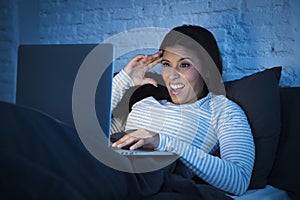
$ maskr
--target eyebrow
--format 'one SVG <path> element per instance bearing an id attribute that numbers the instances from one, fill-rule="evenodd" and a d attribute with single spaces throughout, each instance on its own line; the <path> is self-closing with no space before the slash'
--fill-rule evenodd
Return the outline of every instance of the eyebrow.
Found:
<path id="1" fill-rule="evenodd" d="M 186 60 L 187 59 L 192 61 L 192 59 L 188 57 L 184 57 L 180 59 L 179 60 L 179 61 Z"/>
<path id="2" fill-rule="evenodd" d="M 182 57 L 184 58 L 180 58 L 178 61 L 186 60 L 187 59 L 191 61 L 192 61 L 192 59 L 188 57 Z M 162 61 L 160 62 L 167 61 L 165 62 L 170 62 L 170 61 L 166 59 L 162 59 Z"/>

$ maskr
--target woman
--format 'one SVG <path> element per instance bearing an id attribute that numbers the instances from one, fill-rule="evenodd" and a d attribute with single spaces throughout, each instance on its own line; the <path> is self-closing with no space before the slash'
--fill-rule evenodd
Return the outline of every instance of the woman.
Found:
<path id="1" fill-rule="evenodd" d="M 180 162 L 176 162 L 162 169 L 144 173 L 129 173 L 113 169 L 100 162 L 91 155 L 82 143 L 75 129 L 65 125 L 50 117 L 34 110 L 7 103 L 0 103 L 0 168 L 1 174 L 0 179 L 1 197 L 7 199 L 186 199 L 232 199 L 224 193 L 241 194 L 246 191 L 251 175 L 254 159 L 254 147 L 252 135 L 245 115 L 239 106 L 222 95 L 216 95 L 219 89 L 220 76 L 214 76 L 222 71 L 219 52 L 214 38 L 208 30 L 195 26 L 182 26 L 172 30 L 165 38 L 158 53 L 149 56 L 139 55 L 132 59 L 113 80 L 113 106 L 114 108 L 128 87 L 150 83 L 157 86 L 155 80 L 144 77 L 145 72 L 157 64 L 162 63 L 163 70 L 162 75 L 171 98 L 171 103 L 166 100 L 158 101 L 150 97 L 136 103 L 133 107 L 124 126 L 117 119 L 113 120 L 112 131 L 137 129 L 112 145 L 121 148 L 129 145 L 132 150 L 142 147 L 174 152 L 180 156 Z M 197 184 L 193 181 L 195 177 L 204 181 L 209 184 Z M 220 156 L 214 156 L 219 152 Z M 213 68 L 218 69 L 216 73 Z"/>
<path id="2" fill-rule="evenodd" d="M 152 96 L 144 99 L 133 106 L 126 123 L 114 119 L 113 131 L 128 130 L 136 130 L 126 135 L 113 144 L 112 147 L 123 148 L 127 145 L 132 151 L 142 147 L 166 151 L 172 151 L 180 156 L 180 161 L 195 175 L 209 184 L 229 193 L 237 195 L 243 194 L 247 189 L 250 181 L 254 160 L 254 144 L 251 130 L 244 112 L 239 106 L 222 95 L 216 95 L 213 89 L 220 86 L 215 84 L 221 80 L 215 74 L 222 74 L 222 64 L 216 40 L 209 31 L 201 27 L 184 25 L 173 29 L 164 39 L 159 52 L 152 55 L 136 55 L 113 80 L 113 109 L 129 87 L 149 83 L 156 86 L 155 80 L 144 77 L 146 71 L 159 63 L 162 63 L 162 76 L 172 101 L 156 101 Z M 220 156 L 214 156 L 219 152 Z"/>

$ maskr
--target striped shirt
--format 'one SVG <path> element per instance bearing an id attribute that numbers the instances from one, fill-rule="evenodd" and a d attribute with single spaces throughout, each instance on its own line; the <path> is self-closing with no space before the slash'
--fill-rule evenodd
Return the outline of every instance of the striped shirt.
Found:
<path id="1" fill-rule="evenodd" d="M 222 95 L 215 95 L 210 92 L 207 96 L 194 103 L 180 105 L 174 104 L 165 100 L 158 101 L 151 97 L 146 98 L 134 104 L 125 123 L 121 122 L 116 119 L 112 119 L 112 131 L 136 129 L 146 129 L 158 133 L 160 137 L 160 142 L 157 148 L 158 150 L 174 152 L 179 155 L 181 160 L 192 172 L 211 185 L 232 194 L 239 195 L 243 194 L 247 190 L 250 180 L 254 162 L 254 143 L 252 133 L 246 116 L 242 109 L 235 103 Z M 113 79 L 112 103 L 112 107 L 115 108 L 127 89 L 135 84 L 132 80 L 123 70 Z M 220 153 L 220 157 L 211 155 L 219 149 Z"/>

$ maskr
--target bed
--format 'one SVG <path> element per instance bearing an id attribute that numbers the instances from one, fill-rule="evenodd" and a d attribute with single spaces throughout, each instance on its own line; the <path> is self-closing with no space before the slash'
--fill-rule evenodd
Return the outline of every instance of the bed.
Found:
<path id="1" fill-rule="evenodd" d="M 93 44 L 64 44 L 60 45 L 23 45 L 19 46 L 18 59 L 17 86 L 16 104 L 1 103 L 7 111 L 16 114 L 10 117 L 14 118 L 29 112 L 27 121 L 35 128 L 48 134 L 57 131 L 61 132 L 66 136 L 63 141 L 58 141 L 58 138 L 53 137 L 53 142 L 62 146 L 66 144 L 72 148 L 64 148 L 66 152 L 55 152 L 63 157 L 68 155 L 69 150 L 77 152 L 82 159 L 89 159 L 88 163 L 96 161 L 83 148 L 79 138 L 73 137 L 68 143 L 68 135 L 74 133 L 74 123 L 72 113 L 72 91 L 77 72 L 81 64 L 89 53 L 99 45 Z M 225 83 L 227 96 L 240 104 L 247 112 L 251 121 L 251 125 L 255 132 L 257 148 L 257 163 L 249 190 L 242 196 L 227 195 L 238 200 L 259 199 L 286 200 L 290 199 L 289 192 L 268 183 L 268 177 L 271 172 L 280 136 L 280 88 L 278 84 L 282 67 L 274 67 L 237 80 Z M 18 171 L 17 175 L 11 173 L 11 165 L 2 165 L 2 170 L 8 172 L 1 178 L 2 184 L 13 185 L 17 184 L 10 177 L 18 177 L 18 173 L 27 173 L 32 178 L 18 180 L 17 185 L 22 185 L 22 191 L 10 191 L 12 187 L 7 188 L 6 193 L 13 192 L 17 195 L 34 194 L 34 189 L 39 188 L 40 195 L 50 195 L 54 192 L 61 191 L 61 197 L 74 197 L 74 199 L 83 199 L 87 197 L 90 191 L 97 191 L 97 189 L 87 187 L 91 185 L 96 185 L 93 178 L 82 180 L 88 167 L 84 164 L 69 172 L 59 169 L 63 174 L 82 172 L 77 178 L 67 181 L 49 171 L 45 172 L 29 160 L 18 163 L 16 157 L 9 158 L 4 156 L 2 161 L 16 162 L 14 171 Z M 156 98 L 165 98 L 165 93 L 154 89 L 147 85 L 142 88 L 135 88 L 129 91 L 127 95 L 132 95 L 130 102 L 121 102 L 130 105 L 144 97 L 152 95 Z M 113 50 L 111 44 L 103 44 L 103 56 L 107 57 L 113 61 Z M 9 146 L 9 138 L 4 138 L 8 143 L 1 144 L 3 149 L 13 154 L 14 148 L 22 148 L 22 145 Z M 24 153 L 31 154 L 38 157 L 44 156 L 38 154 L 40 146 L 35 149 L 24 149 Z M 71 168 L 76 164 L 76 158 L 68 158 L 67 168 Z M 30 171 L 42 172 L 39 176 L 31 176 Z M 160 194 L 156 199 L 162 198 L 169 194 Z M 26 129 L 26 119 L 21 126 Z M 77 189 L 77 184 L 81 185 L 79 194 Z M 2 111 L 2 120 L 7 120 Z M 160 80 L 157 74 L 151 75 Z M 21 110 L 14 113 L 15 107 Z M 252 99 L 256 96 L 263 100 Z M 259 109 L 260 118 L 256 117 Z M 24 136 L 22 141 L 26 141 L 26 136 Z M 270 123 L 273 127 L 268 130 Z M 37 188 L 28 187 L 30 184 Z M 39 141 L 30 141 L 32 144 Z M 269 133 L 263 133 L 266 129 Z M 42 140 L 42 136 L 36 140 Z M 48 162 L 44 158 L 42 162 Z"/>

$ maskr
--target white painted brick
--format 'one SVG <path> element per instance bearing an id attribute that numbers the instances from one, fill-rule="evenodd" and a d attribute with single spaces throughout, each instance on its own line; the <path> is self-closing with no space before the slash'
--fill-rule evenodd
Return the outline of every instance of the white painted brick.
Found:
<path id="1" fill-rule="evenodd" d="M 183 14 L 187 14 L 191 15 L 192 14 L 196 14 L 208 12 L 208 2 L 206 1 L 200 1 L 202 2 L 197 1 L 193 1 L 191 2 L 184 2 L 179 6 L 178 7 L 178 3 L 170 3 L 170 10 L 174 15 Z"/>
<path id="2" fill-rule="evenodd" d="M 289 3 L 289 1 L 287 0 L 261 0 L 257 1 L 251 0 L 246 0 L 245 3 L 246 1 L 247 8 L 251 10 L 251 9 L 260 8 L 264 9 L 269 7 L 282 6 L 283 6 Z"/>
<path id="3" fill-rule="evenodd" d="M 145 0 L 133 0 L 132 4 L 134 8 L 135 7 L 140 6 L 144 7 L 145 6 L 147 7 L 155 5 L 162 5 L 167 3 L 163 0 L 164 1 L 158 0 L 151 0 L 153 1 Z M 168 3 L 170 3 L 169 0 Z"/>
<path id="4" fill-rule="evenodd" d="M 35 40 L 47 44 L 72 43 L 98 43 L 107 38 L 124 31 L 141 27 L 153 27 L 172 28 L 179 25 L 186 24 L 202 25 L 212 31 L 218 41 L 223 57 L 225 78 L 231 79 L 279 64 L 284 66 L 280 85 L 295 85 L 300 83 L 299 57 L 299 29 L 294 22 L 298 20 L 298 10 L 294 8 L 295 0 L 213 0 L 127 0 L 123 1 L 115 0 L 74 0 L 70 1 L 58 0 L 39 0 L 39 37 Z M 19 40 L 18 29 L 18 0 L 0 1 L 0 73 L 4 65 L 8 73 L 14 73 L 16 65 L 17 48 Z M 15 83 L 14 78 L 4 72 L 0 78 L 0 100 L 4 98 L 13 100 L 14 95 L 11 91 Z M 121 68 L 131 55 L 127 55 L 119 60 Z"/>
<path id="5" fill-rule="evenodd" d="M 239 10 L 242 3 L 242 1 L 240 0 L 233 0 L 229 1 L 219 0 L 216 0 L 212 1 L 208 1 L 208 9 L 211 11 L 218 12 L 222 11 L 235 10 Z"/>

